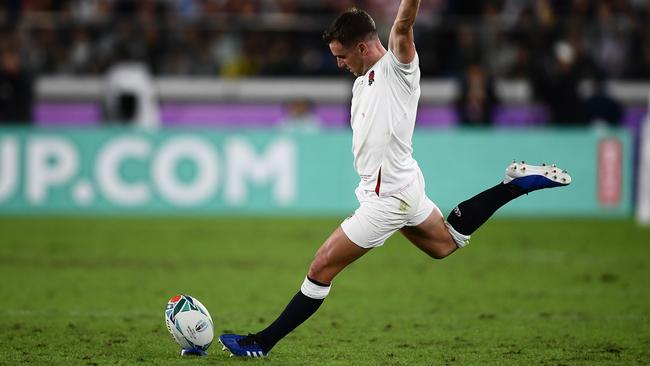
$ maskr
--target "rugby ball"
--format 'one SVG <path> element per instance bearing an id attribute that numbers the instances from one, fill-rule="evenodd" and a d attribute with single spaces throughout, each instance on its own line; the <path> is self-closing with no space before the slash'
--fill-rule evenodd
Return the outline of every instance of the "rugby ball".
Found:
<path id="1" fill-rule="evenodd" d="M 165 320 L 167 328 L 173 339 L 185 350 L 203 351 L 207 350 L 213 341 L 214 333 L 214 328 L 212 319 L 206 307 L 198 300 L 188 295 L 176 295 L 169 300 L 165 309 Z"/>

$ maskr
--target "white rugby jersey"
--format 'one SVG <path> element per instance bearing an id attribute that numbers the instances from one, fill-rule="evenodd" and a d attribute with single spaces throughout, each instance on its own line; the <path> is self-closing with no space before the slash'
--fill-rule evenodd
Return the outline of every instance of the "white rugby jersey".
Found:
<path id="1" fill-rule="evenodd" d="M 398 192 L 412 182 L 417 176 L 419 168 L 412 155 L 412 140 L 420 91 L 420 80 L 419 59 L 417 53 L 410 64 L 401 64 L 389 49 L 384 56 L 364 75 L 357 78 L 354 83 L 351 107 L 351 125 L 353 132 L 352 148 L 354 157 L 354 167 L 360 177 L 359 188 L 376 192 L 380 196 L 389 196 Z"/>

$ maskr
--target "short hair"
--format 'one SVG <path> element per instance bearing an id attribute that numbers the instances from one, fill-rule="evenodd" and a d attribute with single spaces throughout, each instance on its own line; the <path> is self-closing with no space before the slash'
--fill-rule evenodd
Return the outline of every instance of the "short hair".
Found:
<path id="1" fill-rule="evenodd" d="M 369 14 L 363 10 L 352 8 L 339 15 L 323 33 L 322 38 L 328 44 L 336 40 L 340 42 L 344 47 L 348 47 L 352 46 L 354 42 L 369 36 L 375 36 L 377 33 L 375 22 Z"/>

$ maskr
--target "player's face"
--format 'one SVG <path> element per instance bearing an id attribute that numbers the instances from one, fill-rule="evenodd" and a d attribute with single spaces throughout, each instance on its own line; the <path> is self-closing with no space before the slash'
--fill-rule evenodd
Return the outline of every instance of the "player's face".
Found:
<path id="1" fill-rule="evenodd" d="M 336 59 L 338 67 L 342 69 L 346 69 L 352 73 L 356 76 L 360 76 L 363 71 L 363 61 L 361 57 L 361 53 L 357 49 L 356 47 L 347 48 L 342 45 L 339 41 L 333 40 L 329 45 L 331 52 Z"/>

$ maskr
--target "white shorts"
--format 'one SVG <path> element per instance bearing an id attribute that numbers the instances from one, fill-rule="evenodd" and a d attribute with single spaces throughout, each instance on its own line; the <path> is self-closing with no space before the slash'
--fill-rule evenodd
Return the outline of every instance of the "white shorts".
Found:
<path id="1" fill-rule="evenodd" d="M 340 226 L 351 241 L 363 248 L 371 248 L 381 246 L 395 232 L 405 226 L 416 226 L 422 223 L 435 209 L 442 215 L 439 209 L 426 195 L 424 188 L 424 181 L 421 175 L 400 192 L 392 196 L 380 197 L 373 191 L 362 190 L 358 188 L 355 192 L 359 201 L 360 206 L 353 215 L 344 220 Z"/>

